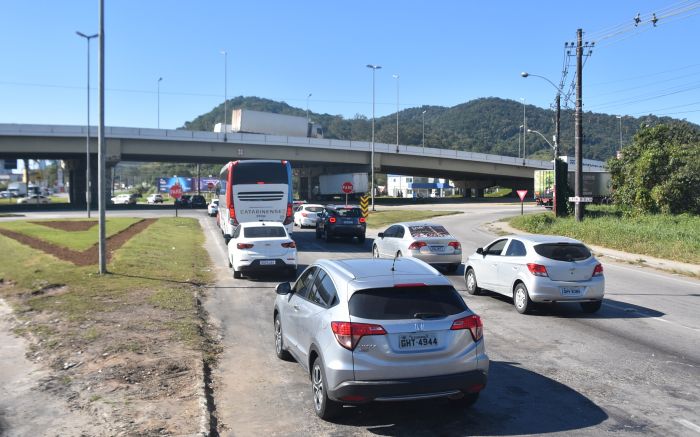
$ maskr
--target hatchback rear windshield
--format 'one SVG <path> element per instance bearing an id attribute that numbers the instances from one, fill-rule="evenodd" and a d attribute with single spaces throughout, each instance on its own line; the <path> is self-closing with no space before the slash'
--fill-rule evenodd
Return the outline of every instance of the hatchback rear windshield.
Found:
<path id="1" fill-rule="evenodd" d="M 358 208 L 350 208 L 346 209 L 339 209 L 335 210 L 335 215 L 342 217 L 361 217 L 361 210 Z"/>
<path id="2" fill-rule="evenodd" d="M 257 238 L 280 237 L 286 237 L 286 233 L 284 228 L 276 226 L 272 227 L 268 226 L 258 226 L 254 227 L 248 227 L 244 228 L 244 238 Z"/>
<path id="3" fill-rule="evenodd" d="M 417 238 L 422 238 L 443 237 L 449 235 L 448 231 L 442 226 L 438 225 L 413 225 L 408 227 L 412 237 Z"/>
<path id="4" fill-rule="evenodd" d="M 583 244 L 569 243 L 550 243 L 546 244 L 541 244 L 533 246 L 535 250 L 540 256 L 559 261 L 580 261 L 589 258 L 591 254 L 587 247 Z"/>
<path id="5" fill-rule="evenodd" d="M 323 210 L 323 208 L 321 207 L 306 207 L 305 210 L 308 211 L 316 213 L 322 212 Z"/>
<path id="6" fill-rule="evenodd" d="M 385 320 L 441 318 L 463 312 L 468 308 L 462 298 L 452 286 L 420 286 L 381 288 L 362 290 L 354 293 L 349 301 L 350 316 L 378 320 Z"/>

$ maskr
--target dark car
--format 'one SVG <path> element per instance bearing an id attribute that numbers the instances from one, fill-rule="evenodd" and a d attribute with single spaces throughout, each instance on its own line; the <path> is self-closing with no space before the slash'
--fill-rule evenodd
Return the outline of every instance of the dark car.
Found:
<path id="1" fill-rule="evenodd" d="M 334 237 L 357 237 L 358 244 L 365 242 L 366 225 L 366 221 L 360 208 L 356 206 L 329 206 L 325 207 L 323 212 L 320 215 L 316 224 L 316 238 L 323 238 L 328 242 Z"/>
<path id="2" fill-rule="evenodd" d="M 175 200 L 175 206 L 181 208 L 187 208 L 191 207 L 191 196 L 189 195 L 182 195 L 180 198 Z"/>
<path id="3" fill-rule="evenodd" d="M 191 199 L 190 206 L 192 208 L 205 208 L 207 207 L 207 203 L 205 198 L 201 195 L 193 195 Z"/>

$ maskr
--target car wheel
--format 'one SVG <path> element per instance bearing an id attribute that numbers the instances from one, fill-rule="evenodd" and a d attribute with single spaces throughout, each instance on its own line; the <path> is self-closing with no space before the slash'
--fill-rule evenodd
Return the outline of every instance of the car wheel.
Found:
<path id="1" fill-rule="evenodd" d="M 602 305 L 602 300 L 598 300 L 600 301 L 588 302 L 581 302 L 580 305 L 583 311 L 590 314 L 597 312 L 601 307 Z"/>
<path id="2" fill-rule="evenodd" d="M 451 405 L 461 408 L 466 408 L 471 406 L 478 400 L 479 396 L 479 392 L 475 393 L 465 393 L 463 397 L 455 398 L 449 398 Z"/>
<path id="3" fill-rule="evenodd" d="M 277 357 L 282 360 L 287 361 L 291 360 L 291 355 L 286 349 L 284 344 L 282 326 L 280 318 L 277 313 L 274 320 L 275 342 L 275 348 Z"/>
<path id="4" fill-rule="evenodd" d="M 241 279 L 242 277 L 242 275 L 240 271 L 235 270 L 235 268 L 234 267 L 233 274 L 233 278 L 237 279 Z"/>
<path id="5" fill-rule="evenodd" d="M 226 245 L 228 246 L 229 241 L 230 243 L 231 238 L 232 237 L 226 234 L 224 234 L 224 240 Z"/>
<path id="6" fill-rule="evenodd" d="M 447 266 L 447 272 L 452 273 L 456 272 L 458 269 L 460 265 L 459 263 L 455 264 L 451 264 Z"/>
<path id="7" fill-rule="evenodd" d="M 527 288 L 523 283 L 519 283 L 516 287 L 513 294 L 513 300 L 515 308 L 520 314 L 527 314 L 532 307 L 533 307 L 533 303 L 529 297 L 529 294 Z"/>
<path id="8" fill-rule="evenodd" d="M 379 248 L 375 245 L 373 245 L 372 254 L 373 254 L 373 258 L 378 258 L 380 257 L 378 249 Z"/>
<path id="9" fill-rule="evenodd" d="M 358 244 L 362 244 L 364 243 L 366 238 L 365 235 L 362 235 L 357 237 Z"/>
<path id="10" fill-rule="evenodd" d="M 314 410 L 317 416 L 324 420 L 329 420 L 336 416 L 342 407 L 340 404 L 328 398 L 327 393 L 327 385 L 324 367 L 321 358 L 317 356 L 312 366 L 312 390 Z"/>
<path id="11" fill-rule="evenodd" d="M 466 290 L 468 294 L 473 295 L 478 295 L 481 289 L 478 287 L 476 277 L 473 268 L 468 268 L 465 276 Z"/>

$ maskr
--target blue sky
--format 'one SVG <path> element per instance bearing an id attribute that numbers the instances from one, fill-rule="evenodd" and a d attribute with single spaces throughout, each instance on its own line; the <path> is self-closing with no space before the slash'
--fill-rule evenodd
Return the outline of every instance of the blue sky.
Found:
<path id="1" fill-rule="evenodd" d="M 372 75 L 367 63 L 381 64 L 376 77 L 376 115 L 392 114 L 396 107 L 396 74 L 400 74 L 400 108 L 430 105 L 452 106 L 480 97 L 496 96 L 546 107 L 554 100 L 555 88 L 538 78 L 521 79 L 520 71 L 543 75 L 558 83 L 561 76 L 565 41 L 574 41 L 577 27 L 585 30 L 584 40 L 599 41 L 584 69 L 584 108 L 590 111 L 629 115 L 666 114 L 700 123 L 700 59 L 696 42 L 700 40 L 700 1 L 590 1 L 582 3 L 557 1 L 352 1 L 166 1 L 106 0 L 106 125 L 157 127 L 157 78 L 162 77 L 160 99 L 160 127 L 176 128 L 224 101 L 224 49 L 228 52 L 228 96 L 258 96 L 286 102 L 304 109 L 308 93 L 311 111 L 351 117 L 357 113 L 371 117 Z M 86 43 L 74 31 L 98 32 L 98 0 L 4 0 L 0 20 L 0 123 L 77 124 L 85 123 Z M 97 40 L 91 46 L 92 122 L 97 120 Z M 636 28 L 630 24 L 637 12 L 647 19 L 656 10 L 661 18 L 655 27 L 645 20 Z M 572 63 L 567 85 L 575 70 Z"/>

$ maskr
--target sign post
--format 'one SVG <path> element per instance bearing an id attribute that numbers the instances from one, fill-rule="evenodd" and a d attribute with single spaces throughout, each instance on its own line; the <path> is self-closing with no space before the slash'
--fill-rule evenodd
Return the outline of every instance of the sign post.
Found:
<path id="1" fill-rule="evenodd" d="M 177 200 L 181 198 L 182 194 L 182 189 L 181 184 L 177 183 L 172 185 L 169 191 L 171 198 L 172 196 L 175 200 L 174 205 L 175 203 L 175 215 L 177 218 L 178 214 L 178 204 Z"/>
<path id="2" fill-rule="evenodd" d="M 349 205 L 348 204 L 348 194 L 352 193 L 354 188 L 352 182 L 347 181 L 342 184 L 341 188 L 342 190 L 345 194 L 345 206 Z"/>
<path id="3" fill-rule="evenodd" d="M 523 209 L 523 205 L 524 199 L 528 191 L 529 190 L 517 190 L 517 193 L 521 201 L 521 215 L 525 214 L 524 213 Z"/>

